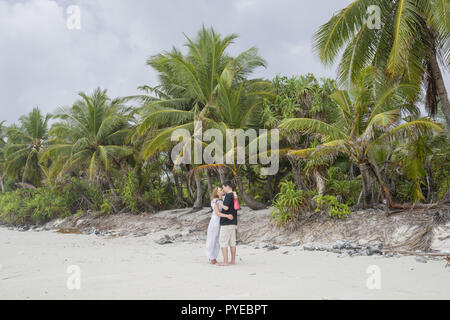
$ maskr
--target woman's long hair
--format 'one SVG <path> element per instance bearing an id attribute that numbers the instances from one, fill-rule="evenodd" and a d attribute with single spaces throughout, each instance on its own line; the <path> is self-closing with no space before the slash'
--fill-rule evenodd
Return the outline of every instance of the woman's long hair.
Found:
<path id="1" fill-rule="evenodd" d="M 211 200 L 218 199 L 219 197 L 219 193 L 221 190 L 221 188 L 219 187 L 215 187 L 212 192 L 211 196 Z"/>

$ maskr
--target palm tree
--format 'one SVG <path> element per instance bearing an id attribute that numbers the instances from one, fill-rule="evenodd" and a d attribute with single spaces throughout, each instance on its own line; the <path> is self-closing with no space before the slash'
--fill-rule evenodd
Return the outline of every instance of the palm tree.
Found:
<path id="1" fill-rule="evenodd" d="M 334 90 L 334 80 L 325 78 L 318 81 L 312 73 L 298 77 L 293 77 L 289 78 L 276 76 L 272 81 L 276 91 L 276 96 L 270 104 L 266 104 L 264 111 L 265 127 L 270 128 L 277 128 L 284 119 L 304 117 L 327 121 L 333 119 L 335 107 L 334 102 L 328 97 Z M 287 156 L 291 165 L 296 185 L 298 189 L 307 189 L 302 176 L 302 169 L 306 169 L 306 173 L 313 176 L 320 194 L 325 193 L 325 179 L 323 176 L 323 169 L 325 162 L 322 160 L 308 160 L 306 166 L 297 157 Z M 281 143 L 292 148 L 306 148 L 318 143 L 314 136 L 306 136 L 303 134 L 294 134 L 291 132 L 287 135 L 283 135 Z"/>
<path id="2" fill-rule="evenodd" d="M 209 109 L 204 109 L 199 112 L 195 108 L 191 111 L 181 111 L 182 117 L 177 119 L 172 113 L 178 113 L 175 110 L 166 108 L 157 110 L 147 116 L 146 120 L 152 117 L 153 121 L 143 121 L 143 127 L 148 123 L 155 123 L 162 122 L 165 116 L 170 118 L 175 127 L 163 128 L 143 147 L 143 153 L 146 158 L 153 156 L 156 152 L 165 150 L 172 145 L 170 137 L 175 130 L 181 128 L 189 130 L 191 133 L 192 139 L 200 122 L 202 123 L 202 129 L 214 128 L 220 130 L 225 138 L 227 129 L 243 129 L 258 128 L 262 118 L 262 112 L 264 97 L 271 97 L 272 94 L 270 90 L 271 86 L 270 82 L 254 80 L 252 81 L 244 81 L 235 86 L 227 86 L 223 81 L 219 81 L 219 87 L 217 91 L 217 104 Z M 235 163 L 228 165 L 201 165 L 193 169 L 191 173 L 195 179 L 197 187 L 200 187 L 198 175 L 202 169 L 219 168 L 228 168 L 232 173 L 237 186 L 244 201 L 250 208 L 255 209 L 266 208 L 264 205 L 250 198 L 245 191 L 242 182 L 241 171 L 244 165 Z M 224 144 L 216 146 L 222 150 L 223 155 L 233 152 L 236 157 L 238 152 L 236 144 L 233 149 L 227 150 Z M 248 150 L 248 145 L 252 143 L 257 143 L 257 139 L 250 141 L 246 141 Z M 197 192 L 197 205 L 201 198 Z M 192 140 L 187 142 L 192 144 Z M 142 130 L 148 129 L 144 127 Z"/>
<path id="3" fill-rule="evenodd" d="M 0 122 L 0 185 L 2 193 L 6 192 L 5 191 L 4 183 L 5 171 L 5 158 L 6 134 L 4 124 L 5 121 L 1 121 L 3 122 Z"/>
<path id="4" fill-rule="evenodd" d="M 132 149 L 124 144 L 125 139 L 129 132 L 129 109 L 123 105 L 124 100 L 119 98 L 111 100 L 107 95 L 105 90 L 98 88 L 90 96 L 82 92 L 78 95 L 82 98 L 75 102 L 72 107 L 60 109 L 54 118 L 62 120 L 51 127 L 50 134 L 53 138 L 54 145 L 48 148 L 41 159 L 42 162 L 50 161 L 52 166 L 56 166 L 59 177 L 71 170 L 75 172 L 85 172 L 91 181 L 94 177 L 99 178 L 103 175 L 107 180 L 110 188 L 114 190 L 111 174 L 112 169 L 119 166 L 120 160 L 132 154 Z"/>
<path id="5" fill-rule="evenodd" d="M 203 27 L 199 32 L 195 40 L 187 39 L 188 54 L 184 55 L 177 49 L 150 58 L 147 63 L 159 73 L 160 85 L 152 89 L 158 97 L 144 98 L 146 102 L 141 112 L 143 116 L 141 124 L 138 128 L 138 132 L 142 134 L 158 130 L 156 134 L 144 145 L 143 155 L 146 159 L 158 151 L 166 150 L 172 146 L 170 139 L 172 132 L 181 128 L 187 129 L 194 133 L 194 121 L 202 122 L 204 129 L 215 123 L 211 115 L 222 108 L 218 100 L 218 93 L 221 86 L 229 86 L 236 85 L 244 80 L 256 67 L 265 66 L 265 62 L 257 54 L 257 48 L 252 48 L 234 57 L 229 56 L 225 51 L 237 35 L 222 37 L 213 30 Z M 197 172 L 194 176 L 196 181 L 197 189 L 197 200 L 193 207 L 200 206 L 201 197 L 200 178 Z"/>
<path id="6" fill-rule="evenodd" d="M 264 99 L 273 97 L 271 82 L 266 81 L 254 80 L 252 81 L 243 81 L 237 86 L 228 85 L 221 81 L 219 83 L 217 110 L 211 114 L 211 123 L 222 132 L 223 137 L 227 137 L 226 133 L 228 129 L 257 129 L 261 127 L 264 104 Z M 245 150 L 239 150 L 237 145 L 232 149 L 227 149 L 225 145 L 220 146 L 225 156 L 231 152 L 235 158 L 234 163 L 228 166 L 233 174 L 238 190 L 241 195 L 244 202 L 251 208 L 256 210 L 265 208 L 265 205 L 249 197 L 245 191 L 242 181 L 242 171 L 245 165 L 237 162 L 237 155 Z M 249 152 L 250 145 L 258 143 L 260 136 L 255 139 L 247 141 L 245 149 L 246 159 L 245 164 L 250 163 Z M 270 149 L 267 151 L 276 151 Z"/>
<path id="7" fill-rule="evenodd" d="M 383 181 L 377 164 L 372 157 L 374 149 L 387 139 L 397 135 L 419 133 L 429 129 L 442 131 L 442 127 L 437 123 L 425 118 L 403 123 L 401 116 L 402 111 L 417 111 L 415 107 L 410 104 L 410 97 L 415 90 L 414 86 L 406 84 L 382 84 L 378 82 L 372 68 L 368 67 L 362 71 L 351 90 L 337 90 L 330 96 L 337 105 L 337 112 L 335 121 L 330 124 L 317 119 L 303 118 L 286 119 L 279 127 L 285 130 L 291 130 L 322 135 L 323 143 L 317 147 L 291 151 L 292 155 L 305 158 L 327 158 L 334 157 L 339 153 L 343 153 L 350 157 L 358 166 L 360 170 L 363 184 L 364 202 L 365 207 L 372 205 L 369 169 L 372 169 L 380 185 L 383 189 L 388 207 L 395 206 L 390 196 L 389 188 Z"/>
<path id="8" fill-rule="evenodd" d="M 14 125 L 8 128 L 6 132 L 8 141 L 5 149 L 5 173 L 13 179 L 19 179 L 23 182 L 29 183 L 35 186 L 39 186 L 43 177 L 43 173 L 39 163 L 39 157 L 47 143 L 48 135 L 48 121 L 52 115 L 43 116 L 38 108 L 34 108 L 33 111 L 26 116 L 22 116 L 19 120 L 20 126 Z"/>
<path id="9" fill-rule="evenodd" d="M 357 79 L 360 71 L 369 65 L 374 65 L 377 69 L 385 71 L 384 77 L 403 78 L 412 83 L 416 84 L 418 89 L 423 84 L 426 94 L 426 106 L 431 116 L 435 116 L 439 103 L 445 116 L 448 125 L 450 126 L 450 106 L 447 93 L 438 61 L 440 60 L 442 67 L 448 70 L 450 63 L 449 45 L 450 41 L 450 2 L 439 0 L 380 0 L 375 2 L 371 0 L 356 0 L 337 13 L 326 23 L 320 27 L 315 36 L 315 47 L 322 62 L 326 64 L 332 64 L 344 49 L 339 65 L 338 72 L 340 82 L 349 84 Z M 369 7 L 375 4 L 380 8 L 381 28 L 377 29 L 371 28 L 370 19 L 366 19 L 366 13 Z"/>

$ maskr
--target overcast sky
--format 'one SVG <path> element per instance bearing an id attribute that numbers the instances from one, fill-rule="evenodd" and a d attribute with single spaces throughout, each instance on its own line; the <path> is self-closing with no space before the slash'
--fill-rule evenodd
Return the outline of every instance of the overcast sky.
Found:
<path id="1" fill-rule="evenodd" d="M 239 37 L 230 48 L 232 55 L 254 46 L 260 49 L 260 54 L 268 63 L 267 69 L 258 70 L 254 75 L 270 78 L 277 74 L 286 75 L 298 75 L 311 72 L 318 76 L 335 77 L 335 68 L 324 68 L 312 51 L 312 38 L 314 31 L 331 17 L 334 12 L 348 4 L 351 0 L 230 0 L 226 1 L 206 0 L 57 0 L 0 0 L 0 120 L 7 120 L 8 124 L 17 120 L 19 116 L 29 112 L 35 106 L 46 112 L 52 112 L 58 107 L 72 104 L 80 91 L 91 92 L 97 85 L 107 89 L 110 97 L 136 94 L 139 85 L 156 85 L 156 74 L 145 64 L 147 57 L 175 47 L 181 48 L 185 41 L 183 33 L 193 37 L 202 25 L 212 26 L 221 34 L 237 33 Z M 71 29 L 67 27 L 68 9 L 71 4 L 80 7 L 81 29 Z"/>

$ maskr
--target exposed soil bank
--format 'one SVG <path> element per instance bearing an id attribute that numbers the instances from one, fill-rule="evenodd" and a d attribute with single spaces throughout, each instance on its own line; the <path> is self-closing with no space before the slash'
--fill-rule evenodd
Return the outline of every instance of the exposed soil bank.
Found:
<path id="1" fill-rule="evenodd" d="M 239 217 L 238 238 L 241 244 L 251 244 L 257 246 L 263 246 L 267 244 L 278 245 L 286 245 L 323 246 L 331 248 L 340 241 L 345 240 L 359 244 L 367 244 L 382 248 L 382 252 L 397 251 L 405 253 L 409 252 L 450 253 L 450 205 L 434 210 L 414 210 L 387 217 L 382 209 L 371 209 L 354 212 L 347 218 L 342 220 L 332 219 L 322 214 L 312 213 L 300 220 L 295 230 L 288 230 L 277 228 L 270 220 L 271 208 L 265 210 L 255 211 L 245 208 L 239 211 Z M 56 230 L 62 233 L 74 233 L 95 234 L 110 237 L 124 236 L 128 235 L 141 236 L 162 232 L 166 237 L 166 242 L 200 240 L 205 239 L 211 211 L 206 208 L 196 212 L 186 209 L 164 211 L 153 214 L 123 214 L 99 217 L 89 216 L 67 218 L 63 220 L 56 220 L 39 227 L 30 227 L 36 230 Z M 26 231 L 29 227 L 21 228 Z"/>

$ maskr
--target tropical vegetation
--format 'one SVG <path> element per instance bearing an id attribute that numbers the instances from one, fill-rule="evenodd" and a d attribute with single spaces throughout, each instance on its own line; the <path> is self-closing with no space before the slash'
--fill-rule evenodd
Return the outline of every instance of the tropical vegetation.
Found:
<path id="1" fill-rule="evenodd" d="M 448 3 L 436 1 L 379 1 L 380 10 L 388 19 L 376 30 L 368 28 L 366 16 L 370 1 L 359 0 L 341 10 L 316 32 L 315 47 L 321 60 L 327 65 L 340 57 L 338 79 L 318 78 L 311 74 L 288 77 L 279 75 L 270 80 L 252 77 L 256 69 L 265 67 L 266 63 L 255 47 L 231 56 L 229 47 L 238 36 L 223 36 L 204 26 L 194 38 L 186 37 L 186 51 L 176 48 L 150 57 L 146 63 L 158 73 L 158 84 L 153 86 L 142 84 L 139 95 L 111 98 L 106 89 L 96 88 L 90 93 L 80 92 L 79 99 L 70 106 L 57 108 L 52 114 L 43 114 L 39 107 L 21 117 L 17 124 L 0 123 L 0 221 L 8 223 L 40 223 L 53 218 L 90 213 L 100 215 L 130 212 L 135 214 L 173 208 L 192 207 L 194 211 L 208 205 L 212 188 L 228 179 L 234 181 L 242 203 L 253 209 L 274 208 L 271 218 L 280 226 L 295 222 L 307 211 L 327 214 L 333 218 L 346 218 L 353 208 L 385 205 L 386 210 L 436 202 L 447 198 L 450 185 L 449 105 L 441 70 L 449 67 Z M 182 148 L 173 156 L 174 146 L 180 142 L 170 139 L 177 129 L 186 129 L 190 136 L 185 145 L 195 145 L 195 137 L 212 128 L 225 135 L 228 129 L 280 130 L 278 149 L 267 149 L 266 154 L 279 153 L 279 170 L 273 175 L 263 175 L 264 166 L 251 161 L 246 151 L 245 163 L 233 164 L 180 161 L 186 155 Z M 234 157 L 258 143 L 262 136 L 245 138 L 245 150 L 212 142 L 221 154 Z"/>

